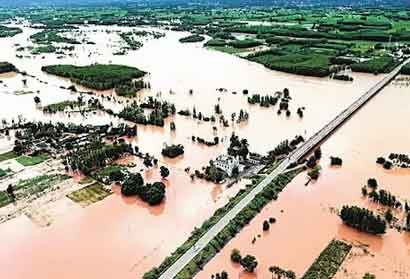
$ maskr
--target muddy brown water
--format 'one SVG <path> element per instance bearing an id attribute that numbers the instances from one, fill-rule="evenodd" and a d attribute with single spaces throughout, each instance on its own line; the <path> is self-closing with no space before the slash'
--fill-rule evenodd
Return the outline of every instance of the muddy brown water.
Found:
<path id="1" fill-rule="evenodd" d="M 24 32 L 12 38 L 1 39 L 2 47 L 0 59 L 14 63 L 20 69 L 40 79 L 27 78 L 27 87 L 23 86 L 21 75 L 5 75 L 0 77 L 0 119 L 17 119 L 17 113 L 29 120 L 94 124 L 118 123 L 120 120 L 99 112 L 87 116 L 63 114 L 45 115 L 34 104 L 33 97 L 38 93 L 44 105 L 78 97 L 78 93 L 72 93 L 58 87 L 71 85 L 69 81 L 41 73 L 41 65 L 60 63 L 83 65 L 94 63 L 113 63 L 135 66 L 150 73 L 147 77 L 153 88 L 142 92 L 142 96 L 159 96 L 176 104 L 177 110 L 194 107 L 206 115 L 211 115 L 218 100 L 226 117 L 230 118 L 231 113 L 244 109 L 251 113 L 248 123 L 236 124 L 213 131 L 211 123 L 197 122 L 182 116 L 175 116 L 176 132 L 170 132 L 168 119 L 164 128 L 138 126 L 138 136 L 130 141 L 139 146 L 140 150 L 154 155 L 171 168 L 171 174 L 167 182 L 166 202 L 156 207 L 150 207 L 135 198 L 123 198 L 115 186 L 113 195 L 87 208 L 75 207 L 68 198 L 58 202 L 58 217 L 50 227 L 38 228 L 25 215 L 0 225 L 0 236 L 7 244 L 0 249 L 1 277 L 8 278 L 141 278 L 143 273 L 159 263 L 185 240 L 193 229 L 208 218 L 244 185 L 245 181 L 228 189 L 223 185 L 216 185 L 197 180 L 193 182 L 183 170 L 187 167 L 200 168 L 225 150 L 232 131 L 248 139 L 252 151 L 264 153 L 273 148 L 281 141 L 299 134 L 309 137 L 368 88 L 383 77 L 379 76 L 354 74 L 355 82 L 349 83 L 290 75 L 269 70 L 260 65 L 226 54 L 202 48 L 202 44 L 180 44 L 177 40 L 187 34 L 167 31 L 165 38 L 147 41 L 141 50 L 129 52 L 126 56 L 111 55 L 119 46 L 120 38 L 114 33 L 107 34 L 104 30 L 120 30 L 124 28 L 89 26 L 81 29 L 84 36 L 97 44 L 76 46 L 73 56 L 57 59 L 57 55 L 49 54 L 17 59 L 14 43 L 29 46 L 28 36 L 36 30 L 24 27 Z M 335 170 L 324 167 L 323 174 L 317 183 L 304 187 L 305 177 L 301 174 L 286 189 L 277 202 L 269 206 L 199 274 L 197 278 L 209 278 L 210 273 L 224 269 L 244 277 L 239 268 L 230 265 L 228 255 L 232 246 L 256 254 L 260 262 L 257 275 L 264 278 L 266 266 L 274 263 L 294 270 L 299 274 L 306 269 L 331 238 L 351 235 L 328 210 L 329 206 L 337 207 L 346 201 L 361 203 L 360 188 L 368 175 L 379 176 L 382 184 L 403 188 L 398 194 L 404 195 L 408 192 L 402 185 L 408 174 L 392 175 L 377 168 L 374 163 L 376 156 L 391 151 L 403 152 L 409 137 L 402 136 L 406 127 L 399 112 L 408 109 L 405 91 L 388 88 L 380 99 L 383 100 L 377 109 L 371 109 L 381 101 L 378 99 L 333 136 L 323 147 L 324 156 L 339 155 L 344 159 L 344 168 Z M 249 89 L 250 93 L 270 94 L 288 87 L 292 97 L 291 105 L 292 117 L 277 116 L 275 108 L 264 109 L 248 105 L 242 89 Z M 182 143 L 185 147 L 184 157 L 171 160 L 159 156 L 164 143 Z M 261 221 L 272 214 L 278 219 L 277 223 L 252 246 L 250 242 L 255 234 L 261 233 Z M 191 135 L 212 139 L 216 134 L 224 141 L 214 148 L 191 143 Z M 147 181 L 159 180 L 158 168 L 144 173 Z M 296 108 L 306 106 L 305 118 L 299 119 L 296 114 Z M 1 138 L 0 146 L 7 150 L 12 139 Z M 103 104 L 117 110 L 122 106 L 105 100 Z M 34 93 L 16 96 L 13 91 L 34 91 Z M 226 88 L 228 92 L 218 93 L 216 88 Z M 107 91 L 96 93 L 100 96 L 113 94 Z M 188 93 L 191 88 L 195 92 L 191 97 Z M 385 247 L 386 238 L 379 247 Z"/>

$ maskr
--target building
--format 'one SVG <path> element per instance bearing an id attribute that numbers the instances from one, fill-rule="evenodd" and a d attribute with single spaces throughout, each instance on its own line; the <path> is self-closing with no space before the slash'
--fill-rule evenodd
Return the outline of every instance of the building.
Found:
<path id="1" fill-rule="evenodd" d="M 224 171 L 229 175 L 227 176 L 232 176 L 234 168 L 238 168 L 239 173 L 241 170 L 241 166 L 239 162 L 239 159 L 232 156 L 223 154 L 217 157 L 214 162 L 215 167 L 216 167 Z"/>

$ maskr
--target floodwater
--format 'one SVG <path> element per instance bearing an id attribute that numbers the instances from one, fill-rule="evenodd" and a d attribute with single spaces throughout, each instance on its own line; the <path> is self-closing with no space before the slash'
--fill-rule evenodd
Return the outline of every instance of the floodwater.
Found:
<path id="1" fill-rule="evenodd" d="M 108 33 L 104 30 L 122 30 L 118 27 L 103 27 L 89 26 L 72 35 L 92 41 L 97 45 L 77 45 L 73 55 L 58 59 L 54 53 L 18 59 L 13 45 L 17 43 L 23 46 L 31 45 L 27 37 L 36 31 L 25 27 L 24 32 L 11 39 L 1 39 L 2 49 L 0 60 L 9 61 L 36 78 L 8 75 L 0 77 L 3 82 L 0 86 L 0 118 L 17 119 L 18 113 L 28 120 L 101 124 L 121 121 L 102 113 L 91 113 L 87 116 L 59 114 L 45 116 L 32 100 L 39 93 L 43 105 L 69 99 L 76 99 L 79 95 L 60 88 L 70 85 L 69 81 L 41 73 L 40 66 L 58 63 L 82 65 L 94 63 L 113 63 L 135 66 L 148 72 L 152 89 L 144 91 L 141 96 L 157 96 L 175 103 L 177 110 L 194 107 L 205 115 L 212 115 L 215 103 L 219 102 L 225 116 L 229 119 L 231 114 L 245 108 L 251 116 L 247 123 L 233 124 L 228 128 L 219 127 L 215 133 L 211 123 L 197 122 L 182 116 L 175 116 L 176 132 L 170 132 L 168 120 L 164 128 L 138 126 L 138 136 L 130 142 L 139 146 L 140 150 L 154 155 L 171 168 L 171 174 L 167 182 L 166 201 L 158 207 L 150 207 L 135 198 L 123 199 L 114 185 L 115 194 L 87 208 L 75 207 L 68 198 L 58 202 L 58 218 L 50 227 L 38 228 L 25 215 L 0 225 L 0 236 L 7 244 L 0 249 L 0 262 L 7 267 L 0 270 L 0 278 L 140 278 L 145 271 L 158 264 L 187 238 L 195 226 L 199 226 L 243 186 L 245 180 L 231 188 L 197 180 L 193 182 L 183 170 L 187 167 L 200 168 L 225 150 L 232 131 L 248 139 L 251 151 L 264 153 L 272 149 L 281 141 L 299 134 L 309 137 L 378 80 L 381 76 L 354 74 L 355 82 L 349 83 L 290 75 L 273 71 L 234 56 L 201 48 L 203 44 L 180 44 L 177 40 L 187 34 L 166 31 L 166 37 L 156 40 L 148 40 L 140 50 L 130 52 L 124 56 L 112 55 L 119 47 L 119 36 L 114 32 Z M 324 147 L 324 158 L 330 154 L 343 156 L 346 167 L 336 170 L 325 169 L 319 181 L 305 188 L 303 175 L 299 176 L 285 191 L 278 202 L 270 206 L 247 228 L 219 255 L 211 262 L 204 273 L 199 274 L 198 278 L 208 278 L 207 273 L 223 268 L 237 273 L 238 268 L 231 267 L 227 256 L 232 245 L 247 249 L 257 249 L 266 256 L 265 266 L 275 263 L 293 269 L 300 275 L 333 236 L 343 229 L 336 218 L 327 209 L 349 193 L 360 202 L 360 188 L 368 175 L 375 175 L 375 171 L 381 172 L 386 180 L 396 176 L 385 174 L 373 164 L 377 154 L 369 154 L 370 146 L 377 148 L 385 147 L 388 153 L 393 147 L 379 143 L 388 137 L 376 140 L 383 131 L 377 128 L 385 121 L 388 129 L 393 129 L 396 134 L 403 131 L 402 118 L 393 117 L 393 124 L 385 119 L 392 115 L 382 110 L 388 107 L 393 114 L 398 113 L 397 106 L 406 104 L 392 98 L 377 111 L 367 114 L 360 112 L 361 117 L 367 117 L 367 121 L 360 122 L 354 131 L 346 134 L 339 131 Z M 264 109 L 249 105 L 241 90 L 249 89 L 250 93 L 270 94 L 288 87 L 292 98 L 290 105 L 292 117 L 277 116 L 275 108 Z M 179 143 L 185 146 L 184 157 L 171 160 L 162 158 L 159 153 L 164 143 Z M 261 231 L 261 219 L 271 215 L 277 217 L 278 223 L 252 247 L 250 242 L 255 234 Z M 191 135 L 211 139 L 217 134 L 224 142 L 214 148 L 191 143 Z M 159 180 L 157 168 L 145 173 L 146 181 Z M 377 131 L 374 137 L 362 134 L 363 128 L 370 129 L 372 124 Z M 305 117 L 301 120 L 296 114 L 297 107 L 306 106 Z M 121 105 L 105 100 L 103 105 L 118 110 Z M 12 139 L 1 138 L 0 147 L 10 146 Z M 369 164 L 363 165 L 362 154 L 370 155 Z M 363 168 L 372 172 L 358 175 L 357 170 Z M 34 93 L 17 95 L 13 92 L 22 90 Z M 218 93 L 216 88 L 226 88 L 228 92 Z M 261 256 L 261 267 L 257 271 L 265 274 Z M 341 134 L 337 146 L 330 146 Z M 113 92 L 97 92 L 99 97 Z M 319 230 L 313 234 L 308 232 L 317 226 Z M 352 166 L 355 176 L 345 168 Z M 399 144 L 395 138 L 394 147 L 399 150 Z M 27 78 L 27 86 L 23 86 L 23 78 Z M 269 246 L 261 243 L 270 239 Z M 364 123 L 370 123 L 368 127 L 360 127 Z M 338 182 L 345 175 L 345 183 Z M 188 93 L 191 88 L 194 93 L 191 97 Z M 361 141 L 364 148 L 357 149 Z M 348 181 L 362 177 L 361 181 Z M 354 190 L 345 192 L 347 186 Z M 350 123 L 342 129 L 349 129 Z"/>
<path id="2" fill-rule="evenodd" d="M 345 278 L 361 279 L 366 272 L 374 274 L 378 279 L 403 278 L 410 278 L 410 233 L 406 232 L 399 233 L 394 229 L 388 229 L 384 236 L 373 236 L 358 232 L 343 225 L 335 211 L 345 204 L 368 207 L 382 214 L 387 210 L 362 198 L 361 187 L 366 184 L 368 178 L 375 177 L 378 181 L 381 189 L 389 190 L 403 201 L 410 199 L 410 171 L 401 169 L 386 171 L 375 163 L 377 156 L 388 156 L 389 152 L 400 153 L 408 153 L 410 138 L 410 127 L 403 122 L 410 109 L 410 98 L 408 88 L 401 88 L 390 85 L 385 89 L 324 143 L 322 147 L 323 156 L 321 161 L 322 173 L 317 182 L 306 185 L 306 174 L 302 173 L 287 186 L 277 201 L 270 204 L 232 241 L 207 265 L 204 271 L 198 274 L 195 278 L 210 278 L 211 274 L 225 270 L 230 274 L 230 278 L 270 278 L 269 266 L 277 266 L 292 270 L 300 277 L 309 267 L 320 253 L 333 238 L 342 239 L 354 244 L 354 249 L 334 278 L 340 279 Z M 242 268 L 230 262 L 230 251 L 235 248 L 239 249 L 243 255 L 250 254 L 255 256 L 259 263 L 256 274 L 243 273 Z M 262 222 L 272 216 L 278 220 L 272 227 L 269 232 L 262 232 Z M 339 168 L 329 167 L 329 156 L 340 156 L 343 160 L 343 166 Z M 402 218 L 402 212 L 398 210 L 394 213 L 398 218 Z M 250 243 L 256 237 L 255 244 Z"/>

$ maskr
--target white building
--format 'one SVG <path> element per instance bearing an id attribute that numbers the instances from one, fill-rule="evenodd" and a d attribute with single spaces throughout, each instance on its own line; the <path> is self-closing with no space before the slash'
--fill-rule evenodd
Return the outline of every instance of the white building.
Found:
<path id="1" fill-rule="evenodd" d="M 239 172 L 242 171 L 241 168 L 241 166 L 239 162 L 239 159 L 232 156 L 223 154 L 217 157 L 214 162 L 215 167 L 216 167 L 224 171 L 230 176 L 232 176 L 233 171 L 235 167 L 237 167 Z"/>

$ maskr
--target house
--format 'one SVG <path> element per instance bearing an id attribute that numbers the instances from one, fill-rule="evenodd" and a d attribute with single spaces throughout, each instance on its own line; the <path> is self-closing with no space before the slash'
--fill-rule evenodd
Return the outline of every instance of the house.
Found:
<path id="1" fill-rule="evenodd" d="M 234 168 L 238 168 L 239 173 L 241 170 L 241 166 L 238 158 L 228 155 L 227 155 L 224 154 L 217 157 L 214 162 L 215 167 L 216 167 L 224 171 L 229 175 L 227 176 L 232 176 Z"/>

